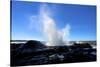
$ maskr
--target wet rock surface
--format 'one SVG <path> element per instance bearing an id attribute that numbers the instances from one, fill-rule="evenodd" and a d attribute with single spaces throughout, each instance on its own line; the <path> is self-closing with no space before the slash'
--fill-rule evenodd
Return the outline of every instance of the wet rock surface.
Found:
<path id="1" fill-rule="evenodd" d="M 65 63 L 81 62 L 85 62 L 96 61 L 96 48 L 92 48 L 92 46 L 91 45 L 87 43 L 81 44 L 77 44 L 75 43 L 71 46 L 52 46 L 48 47 L 41 43 L 42 42 L 36 41 L 28 41 L 28 42 L 24 44 L 25 43 L 21 44 L 18 44 L 14 43 L 16 44 L 11 44 L 11 66 L 20 66 L 31 65 L 35 65 L 50 64 Z"/>

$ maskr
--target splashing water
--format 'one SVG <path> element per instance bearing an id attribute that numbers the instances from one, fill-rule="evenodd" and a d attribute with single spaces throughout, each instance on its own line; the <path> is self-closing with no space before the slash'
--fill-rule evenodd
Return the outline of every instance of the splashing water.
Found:
<path id="1" fill-rule="evenodd" d="M 68 25 L 67 23 L 66 25 L 63 29 L 59 30 L 57 29 L 56 24 L 54 20 L 51 16 L 52 15 L 52 11 L 50 9 L 47 4 L 43 3 L 44 4 L 40 5 L 40 12 L 38 13 L 40 13 L 38 17 L 39 18 L 37 18 L 40 23 L 37 23 L 42 25 L 42 26 L 41 30 L 42 28 L 42 32 L 45 36 L 47 40 L 47 41 L 46 45 L 49 46 L 61 46 L 68 45 L 68 43 L 69 38 L 68 38 L 70 31 L 69 33 L 70 27 L 69 23 Z M 32 18 L 33 20 L 35 19 L 33 18 Z M 66 40 L 63 40 L 65 39 L 66 37 Z M 66 42 L 64 41 L 68 41 Z"/>
<path id="2" fill-rule="evenodd" d="M 40 9 L 40 16 L 42 20 L 41 20 L 43 24 L 43 31 L 45 35 L 46 36 L 48 41 L 47 44 L 47 45 L 52 46 L 58 46 L 62 45 L 62 46 L 66 44 L 64 41 L 64 37 L 67 35 L 68 36 L 69 35 L 69 31 L 70 27 L 68 24 L 65 26 L 66 27 L 61 30 L 58 30 L 56 27 L 55 21 L 54 20 L 50 15 L 51 12 L 49 8 L 46 7 L 49 7 L 45 4 L 43 4 Z"/>

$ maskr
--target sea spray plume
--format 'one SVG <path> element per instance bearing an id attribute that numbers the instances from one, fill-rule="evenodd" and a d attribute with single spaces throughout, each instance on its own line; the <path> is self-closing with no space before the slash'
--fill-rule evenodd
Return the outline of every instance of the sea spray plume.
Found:
<path id="1" fill-rule="evenodd" d="M 52 46 L 59 46 L 63 45 L 61 46 L 65 45 L 64 40 L 63 39 L 66 34 L 65 34 L 67 30 L 67 32 L 68 34 L 66 35 L 69 35 L 69 28 L 71 26 L 67 25 L 66 26 L 65 28 L 61 30 L 57 30 L 57 28 L 54 20 L 51 16 L 52 11 L 49 9 L 48 5 L 44 4 L 43 3 L 40 7 L 40 17 L 43 24 L 43 31 L 45 36 L 47 37 L 48 41 L 47 45 Z M 67 28 L 68 28 L 68 29 L 67 29 Z"/>
<path id="2" fill-rule="evenodd" d="M 40 9 L 40 17 L 42 18 L 43 28 L 44 35 L 47 37 L 48 41 L 47 45 L 58 45 L 59 44 L 58 41 L 59 43 L 58 38 L 59 40 L 58 32 L 56 28 L 56 26 L 53 19 L 52 18 L 49 13 L 50 13 L 50 10 L 46 7 L 49 7 L 45 4 L 43 4 Z"/>
<path id="3" fill-rule="evenodd" d="M 53 13 L 52 8 L 51 10 L 50 6 L 46 5 L 48 4 L 42 3 L 42 5 L 40 5 L 40 10 L 39 15 L 35 15 L 31 16 L 30 21 L 31 19 L 30 26 L 31 29 L 34 28 L 37 30 L 40 30 L 38 31 L 42 32 L 42 34 L 46 37 L 47 41 L 47 44 L 45 45 L 52 46 L 59 46 L 68 45 L 69 36 L 70 32 L 70 25 L 69 24 L 65 24 L 67 25 L 62 29 L 58 30 L 54 20 L 52 17 Z M 36 26 L 33 26 L 34 25 Z"/>
<path id="4" fill-rule="evenodd" d="M 65 28 L 62 29 L 63 33 L 61 34 L 63 34 L 63 38 L 66 45 L 72 45 L 70 44 L 69 44 L 70 38 L 69 40 L 70 32 L 70 25 L 68 24 L 66 24 Z"/>

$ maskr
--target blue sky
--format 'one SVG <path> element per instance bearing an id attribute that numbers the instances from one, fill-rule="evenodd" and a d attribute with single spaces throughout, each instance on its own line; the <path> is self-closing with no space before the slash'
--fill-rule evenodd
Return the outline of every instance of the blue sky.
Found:
<path id="1" fill-rule="evenodd" d="M 53 19 L 54 20 L 57 27 L 57 29 L 61 29 L 65 27 L 66 24 L 69 24 L 70 26 L 70 32 L 69 39 L 72 40 L 96 40 L 96 6 L 82 5 L 66 4 L 56 4 L 46 3 L 48 9 L 49 7 L 50 11 L 50 15 Z M 40 32 L 38 28 L 41 28 L 41 26 L 42 25 L 38 24 L 38 20 L 36 23 L 36 18 L 33 22 L 35 23 L 31 25 L 29 24 L 31 23 L 30 18 L 33 16 L 38 16 L 40 11 L 40 7 L 43 3 L 36 2 L 32 2 L 16 1 L 12 1 L 11 19 L 11 25 L 12 31 L 11 29 L 12 39 L 15 40 L 28 40 L 32 39 L 41 40 L 45 40 L 45 38 L 41 32 Z M 32 28 L 29 27 L 32 26 Z"/>

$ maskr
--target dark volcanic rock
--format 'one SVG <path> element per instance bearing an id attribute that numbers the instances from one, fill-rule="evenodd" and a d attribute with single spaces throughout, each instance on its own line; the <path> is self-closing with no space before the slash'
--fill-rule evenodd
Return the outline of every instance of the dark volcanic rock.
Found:
<path id="1" fill-rule="evenodd" d="M 80 62 L 95 61 L 96 61 L 96 49 L 92 48 L 92 46 L 90 44 L 86 43 L 78 43 L 80 44 L 74 43 L 73 45 L 69 46 L 46 46 L 39 41 L 30 40 L 30 41 L 25 42 L 27 43 L 19 44 L 11 44 L 11 66 L 18 66 L 33 65 L 47 64 L 51 64 L 64 63 Z"/>
<path id="2" fill-rule="evenodd" d="M 46 48 L 46 46 L 39 41 L 29 40 L 31 41 L 29 41 L 24 44 L 11 44 L 11 66 L 25 65 L 28 59 L 33 58 L 31 57 L 35 57 L 34 56 L 39 54 L 40 53 L 36 51 L 38 50 L 42 49 L 41 50 Z M 24 61 L 24 63 L 21 62 Z M 15 49 L 14 50 L 14 48 L 15 48 Z"/>
<path id="3" fill-rule="evenodd" d="M 80 44 L 74 43 L 75 47 L 82 48 L 92 48 L 92 46 L 88 43 L 82 43 Z"/>
<path id="4" fill-rule="evenodd" d="M 27 41 L 29 42 L 25 43 L 24 47 L 27 48 L 34 48 L 32 49 L 36 48 L 38 49 L 39 48 L 45 48 L 46 46 L 39 41 L 29 40 L 31 41 Z"/>

